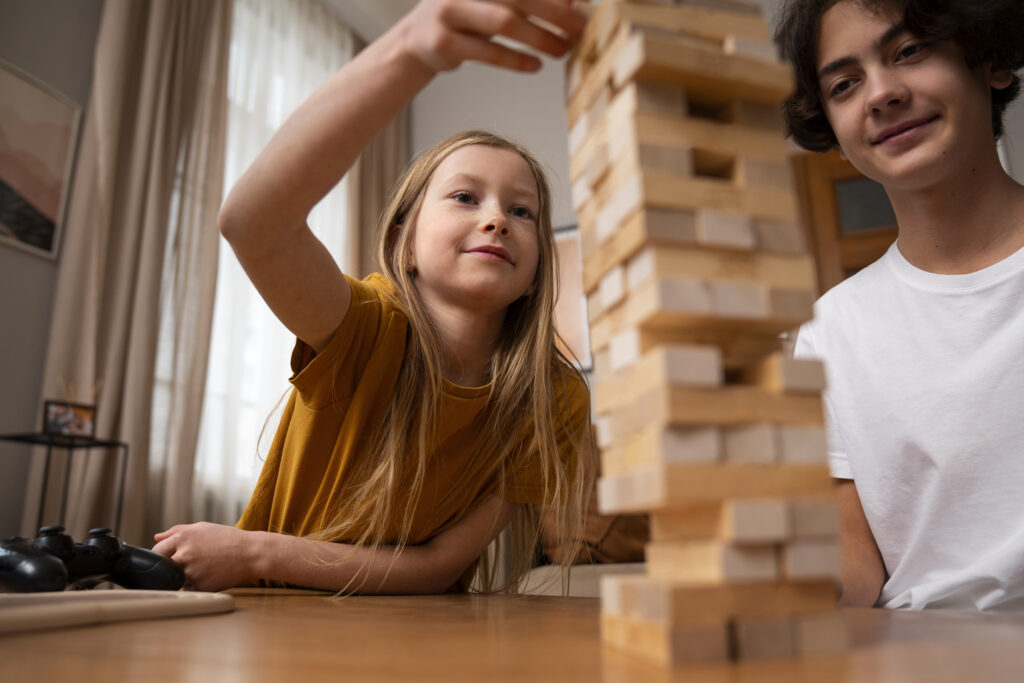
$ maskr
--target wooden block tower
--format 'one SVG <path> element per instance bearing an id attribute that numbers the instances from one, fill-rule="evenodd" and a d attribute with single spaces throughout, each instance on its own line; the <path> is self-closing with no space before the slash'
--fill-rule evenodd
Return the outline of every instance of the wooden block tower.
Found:
<path id="1" fill-rule="evenodd" d="M 831 497 L 821 397 L 825 377 L 820 363 L 789 358 L 779 338 L 810 318 L 815 297 L 814 264 L 805 247 L 787 159 L 780 102 L 791 90 L 791 73 L 776 57 L 757 0 L 698 0 L 648 3 L 604 0 L 597 7 L 568 67 L 570 164 L 574 207 L 579 212 L 592 347 L 595 354 L 594 400 L 603 459 L 598 501 L 603 512 L 649 512 L 652 521 L 646 576 L 608 577 L 602 585 L 602 637 L 606 642 L 668 665 L 711 659 L 796 656 L 842 650 L 846 636 L 836 606 L 838 512 Z"/>

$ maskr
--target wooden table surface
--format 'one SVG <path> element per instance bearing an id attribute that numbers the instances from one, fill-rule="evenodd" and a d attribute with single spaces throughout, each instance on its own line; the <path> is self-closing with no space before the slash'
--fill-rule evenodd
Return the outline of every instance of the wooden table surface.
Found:
<path id="1" fill-rule="evenodd" d="M 984 682 L 1024 680 L 1024 617 L 946 612 L 894 612 L 882 610 L 844 610 L 852 641 L 851 649 L 841 656 L 697 666 L 667 671 L 600 645 L 597 599 L 531 596 L 332 597 L 273 593 L 237 595 L 235 612 L 217 615 L 129 622 L 0 636 L 0 681 L 320 681 L 600 681 L 604 683 L 643 681 L 729 682 L 756 681 Z"/>

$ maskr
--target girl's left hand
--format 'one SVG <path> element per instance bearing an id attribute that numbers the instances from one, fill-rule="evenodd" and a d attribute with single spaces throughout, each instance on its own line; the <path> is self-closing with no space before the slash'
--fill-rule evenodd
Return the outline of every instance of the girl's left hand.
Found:
<path id="1" fill-rule="evenodd" d="M 156 544 L 151 550 L 175 561 L 185 572 L 187 585 L 198 591 L 215 591 L 237 586 L 254 584 L 257 578 L 252 557 L 256 555 L 257 533 L 222 525 L 201 522 L 187 525 L 177 525 L 155 535 Z"/>

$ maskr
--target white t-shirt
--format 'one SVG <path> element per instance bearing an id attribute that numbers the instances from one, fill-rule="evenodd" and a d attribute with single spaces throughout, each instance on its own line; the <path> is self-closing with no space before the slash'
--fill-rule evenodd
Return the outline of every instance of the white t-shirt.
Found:
<path id="1" fill-rule="evenodd" d="M 919 270 L 904 259 L 894 244 L 880 260 L 826 293 L 816 305 L 815 319 L 800 330 L 795 355 L 825 359 L 829 386 L 825 396 L 833 477 L 853 479 L 889 576 L 877 604 L 887 607 L 936 608 L 1024 611 L 1024 249 L 981 271 L 960 275 L 941 275 Z"/>

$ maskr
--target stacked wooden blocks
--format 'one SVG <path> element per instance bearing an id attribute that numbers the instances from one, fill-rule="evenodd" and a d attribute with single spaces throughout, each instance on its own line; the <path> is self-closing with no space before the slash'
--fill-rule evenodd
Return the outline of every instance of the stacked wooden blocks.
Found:
<path id="1" fill-rule="evenodd" d="M 594 396 L 602 458 L 599 500 L 603 512 L 649 512 L 652 532 L 645 576 L 608 577 L 602 586 L 602 633 L 605 641 L 670 665 L 695 660 L 799 655 L 837 651 L 845 645 L 844 629 L 836 608 L 838 513 L 831 496 L 820 394 L 825 380 L 820 363 L 789 358 L 779 338 L 812 317 L 815 277 L 798 221 L 779 103 L 792 90 L 789 69 L 777 61 L 757 0 L 698 0 L 686 4 L 603 1 L 595 11 L 568 67 L 571 170 L 574 205 L 579 214 L 595 369 Z"/>

